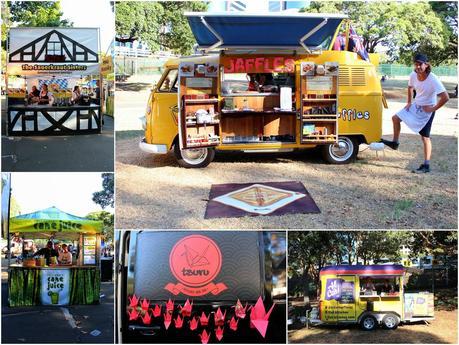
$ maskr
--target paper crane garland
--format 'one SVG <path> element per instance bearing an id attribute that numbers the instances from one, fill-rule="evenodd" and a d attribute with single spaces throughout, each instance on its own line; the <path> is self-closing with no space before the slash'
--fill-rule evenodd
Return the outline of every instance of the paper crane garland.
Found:
<path id="1" fill-rule="evenodd" d="M 268 320 L 273 309 L 275 304 L 272 305 L 268 312 L 266 312 L 262 299 L 259 297 L 255 305 L 251 308 L 250 317 L 250 322 L 251 326 L 255 327 L 262 336 L 264 338 L 265 338 L 268 325 L 269 321 Z"/>
<path id="2" fill-rule="evenodd" d="M 128 296 L 129 303 L 127 307 L 127 312 L 129 317 L 129 321 L 136 322 L 141 322 L 145 325 L 151 325 L 153 318 L 163 318 L 164 326 L 167 331 L 173 322 L 177 330 L 182 329 L 187 317 L 189 317 L 189 327 L 190 331 L 194 331 L 198 330 L 199 326 L 205 327 L 209 325 L 210 315 L 202 311 L 200 316 L 192 315 L 193 303 L 188 298 L 183 305 L 178 305 L 177 311 L 175 311 L 175 303 L 170 298 L 165 304 L 165 313 L 161 304 L 155 304 L 153 308 L 150 308 L 150 301 L 146 298 L 141 299 L 135 295 Z M 227 310 L 218 307 L 216 311 L 210 313 L 214 315 L 215 336 L 219 342 L 223 340 L 226 323 L 231 331 L 237 331 L 239 320 L 244 319 L 249 314 L 250 318 L 249 327 L 256 329 L 264 339 L 266 337 L 267 329 L 269 322 L 269 318 L 274 308 L 274 303 L 267 312 L 260 296 L 255 305 L 249 307 L 247 302 L 243 305 L 239 299 L 231 308 L 234 308 L 234 315 L 232 315 L 230 320 L 226 322 L 226 318 Z M 207 344 L 211 337 L 213 331 L 208 332 L 204 327 L 202 331 L 199 335 L 202 344 Z"/>

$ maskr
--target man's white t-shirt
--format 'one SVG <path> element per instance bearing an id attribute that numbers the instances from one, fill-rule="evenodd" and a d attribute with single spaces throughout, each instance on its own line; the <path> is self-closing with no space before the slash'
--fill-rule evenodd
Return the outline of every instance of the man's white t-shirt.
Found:
<path id="1" fill-rule="evenodd" d="M 415 104 L 420 106 L 431 105 L 435 105 L 437 102 L 437 95 L 441 93 L 447 91 L 443 85 L 436 75 L 430 72 L 427 78 L 423 81 L 418 80 L 416 72 L 412 72 L 409 77 L 409 81 L 408 86 L 413 87 L 416 91 L 416 96 L 413 100 Z"/>

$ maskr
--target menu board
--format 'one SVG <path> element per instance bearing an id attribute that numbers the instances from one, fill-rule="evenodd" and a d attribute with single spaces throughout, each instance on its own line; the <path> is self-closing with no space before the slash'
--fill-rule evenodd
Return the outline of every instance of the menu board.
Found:
<path id="1" fill-rule="evenodd" d="M 83 258 L 84 256 L 83 263 L 85 265 L 95 265 L 96 263 L 96 236 L 86 236 L 84 237 L 83 250 Z"/>

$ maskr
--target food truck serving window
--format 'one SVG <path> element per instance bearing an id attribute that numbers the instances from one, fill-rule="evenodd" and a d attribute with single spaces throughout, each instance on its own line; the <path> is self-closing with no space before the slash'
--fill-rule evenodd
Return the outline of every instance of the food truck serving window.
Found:
<path id="1" fill-rule="evenodd" d="M 399 280 L 400 282 L 400 276 L 360 276 L 360 296 L 374 296 L 376 295 L 381 296 L 398 296 L 400 291 Z"/>
<path id="2" fill-rule="evenodd" d="M 135 257 L 131 257 L 134 263 L 135 270 L 134 279 L 134 293 L 139 296 L 153 300 L 166 300 L 171 297 L 177 301 L 191 298 L 195 300 L 216 301 L 254 300 L 263 295 L 264 274 L 260 261 L 261 255 L 259 234 L 255 232 L 246 233 L 206 232 L 141 232 L 137 237 L 135 252 Z"/>

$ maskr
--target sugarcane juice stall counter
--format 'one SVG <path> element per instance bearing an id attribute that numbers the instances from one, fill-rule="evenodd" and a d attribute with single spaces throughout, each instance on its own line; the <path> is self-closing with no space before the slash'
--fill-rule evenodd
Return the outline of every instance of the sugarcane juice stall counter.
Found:
<path id="1" fill-rule="evenodd" d="M 78 241 L 77 253 L 72 259 L 72 264 L 59 264 L 56 258 L 52 255 L 47 261 L 37 253 L 23 253 L 23 263 L 9 265 L 8 286 L 9 307 L 40 305 L 58 305 L 95 304 L 99 303 L 100 283 L 100 251 L 102 222 L 76 216 L 65 212 L 55 207 L 49 208 L 11 218 L 9 222 L 9 232 L 24 238 L 42 239 L 62 241 Z"/>
<path id="2" fill-rule="evenodd" d="M 64 305 L 87 304 L 99 304 L 100 286 L 100 270 L 98 266 L 83 265 L 63 266 L 58 265 L 54 266 L 24 266 L 20 264 L 14 264 L 9 266 L 9 303 L 10 307 L 39 305 Z"/>

